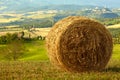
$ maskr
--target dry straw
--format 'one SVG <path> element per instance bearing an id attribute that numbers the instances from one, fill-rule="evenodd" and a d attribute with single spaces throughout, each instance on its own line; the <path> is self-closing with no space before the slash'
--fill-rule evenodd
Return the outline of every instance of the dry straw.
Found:
<path id="1" fill-rule="evenodd" d="M 47 38 L 46 39 L 46 43 L 49 57 L 51 62 L 57 66 L 67 71 L 74 72 L 94 71 L 100 71 L 105 68 L 105 67 L 109 60 L 110 59 L 113 47 L 112 39 L 111 35 L 107 29 L 101 24 L 100 23 L 85 17 L 73 16 L 72 17 L 68 17 L 64 19 L 59 21 L 56 23 L 48 34 Z"/>

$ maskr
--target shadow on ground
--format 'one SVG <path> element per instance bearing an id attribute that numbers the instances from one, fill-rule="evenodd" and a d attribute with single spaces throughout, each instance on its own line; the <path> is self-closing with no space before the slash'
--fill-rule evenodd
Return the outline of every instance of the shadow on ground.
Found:
<path id="1" fill-rule="evenodd" d="M 120 67 L 110 67 L 104 70 L 106 72 L 120 72 Z"/>

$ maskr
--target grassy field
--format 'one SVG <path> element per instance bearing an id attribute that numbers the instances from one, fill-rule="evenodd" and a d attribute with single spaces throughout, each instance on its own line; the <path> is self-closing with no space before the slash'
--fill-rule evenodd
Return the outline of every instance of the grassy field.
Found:
<path id="1" fill-rule="evenodd" d="M 101 72 L 94 72 L 86 73 L 88 72 L 84 73 L 73 73 L 60 71 L 60 70 L 55 68 L 55 67 L 51 65 L 49 61 L 24 61 L 8 62 L 0 62 L 0 80 L 119 80 L 120 78 L 120 61 L 119 61 L 114 60 L 110 62 L 108 68 L 104 70 Z"/>
<path id="2" fill-rule="evenodd" d="M 8 13 L 0 14 L 0 23 L 7 23 L 11 22 L 18 21 L 22 20 L 22 18 L 27 19 L 35 19 L 48 18 L 55 16 L 55 13 L 48 13 L 44 14 L 46 13 L 36 12 L 30 12 L 32 13 L 29 12 L 27 13 L 22 13 L 24 14 L 20 13 L 22 14 Z M 6 16 L 11 16 L 7 18 Z"/>
<path id="3" fill-rule="evenodd" d="M 43 60 L 41 61 L 45 60 L 43 61 L 48 60 L 47 53 L 45 47 L 44 43 L 45 45 L 45 41 L 39 40 L 41 41 L 34 41 L 30 42 L 32 41 L 23 43 L 24 47 L 25 45 L 25 50 L 23 56 L 22 54 L 22 58 L 21 56 L 18 60 L 23 61 L 29 61 L 32 60 L 30 61 L 35 60 L 33 61 L 38 60 L 36 61 L 41 60 L 39 61 Z M 0 56 L 0 61 L 5 61 L 6 59 L 2 56 Z M 5 45 L 0 45 L 0 48 L 7 46 Z"/>
<path id="4" fill-rule="evenodd" d="M 16 26 L 7 26 L 6 25 L 7 29 L 0 29 L 0 36 L 6 35 L 8 33 L 12 33 L 10 34 L 17 33 L 24 31 L 25 32 L 24 37 L 29 37 L 29 34 L 32 36 L 30 37 L 34 37 L 32 38 L 39 36 L 43 36 L 44 37 L 45 35 L 46 37 L 51 28 L 33 28 L 30 30 L 34 29 L 35 31 L 30 32 L 27 30 L 23 29 L 19 27 L 17 28 L 18 27 L 15 28 L 11 28 Z"/>
<path id="5" fill-rule="evenodd" d="M 23 56 L 17 61 L 0 61 L 0 80 L 120 80 L 120 53 L 119 55 L 120 49 L 120 45 L 118 44 L 114 45 L 114 48 L 112 57 L 109 63 L 106 67 L 106 69 L 100 72 L 80 73 L 75 73 L 65 72 L 58 69 L 52 65 L 51 64 L 49 61 L 45 47 L 45 41 L 36 41 L 34 42 L 28 42 L 23 45 L 25 45 L 27 50 Z M 1 45 L 0 47 L 4 46 L 5 45 Z"/>
<path id="6" fill-rule="evenodd" d="M 107 28 L 115 28 L 113 29 L 117 28 L 120 28 L 120 24 L 115 24 L 117 25 L 107 26 Z"/>
<path id="7" fill-rule="evenodd" d="M 19 20 L 22 16 L 21 14 L 13 14 L 5 13 L 7 14 L 3 13 L 5 14 L 0 14 L 0 23 L 7 23 L 13 21 Z M 3 16 L 11 16 L 11 18 L 6 18 Z"/>
<path id="8" fill-rule="evenodd" d="M 115 44 L 113 50 L 112 59 L 116 59 L 120 60 L 120 44 Z"/>
<path id="9" fill-rule="evenodd" d="M 29 18 L 35 19 L 44 18 L 48 18 L 54 16 L 56 14 L 39 14 L 35 13 L 37 14 L 32 14 L 26 17 Z"/>
<path id="10" fill-rule="evenodd" d="M 45 42 L 46 41 L 34 41 L 36 42 L 31 42 L 25 43 L 26 50 L 25 53 L 21 59 L 18 60 L 28 61 L 29 59 L 29 61 L 32 60 L 41 60 L 39 61 L 43 60 L 46 61 L 44 60 L 48 60 L 46 48 L 45 50 L 45 44 L 44 46 Z"/>

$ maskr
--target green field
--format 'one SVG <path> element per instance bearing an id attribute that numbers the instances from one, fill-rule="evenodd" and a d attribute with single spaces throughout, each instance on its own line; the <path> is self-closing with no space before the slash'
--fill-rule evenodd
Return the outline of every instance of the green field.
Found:
<path id="1" fill-rule="evenodd" d="M 113 50 L 112 59 L 116 59 L 120 60 L 120 44 L 115 44 Z"/>
<path id="2" fill-rule="evenodd" d="M 39 61 L 43 60 L 41 61 L 45 60 L 44 61 L 48 60 L 47 52 L 45 46 L 45 41 L 41 40 L 40 41 L 38 40 L 36 41 L 31 41 L 33 42 L 29 41 L 31 42 L 26 42 L 22 45 L 24 45 L 26 49 L 24 53 L 21 58 L 18 59 L 21 61 L 27 61 L 38 60 L 36 61 L 40 60 Z M 113 51 L 113 53 L 111 59 L 115 60 L 119 60 L 120 58 L 120 44 L 114 44 Z M 0 49 L 2 46 L 6 46 L 4 45 L 0 45 Z M 3 57 L 1 60 L 0 58 L 1 62 L 3 58 L 4 61 Z"/>
<path id="3" fill-rule="evenodd" d="M 1 60 L 0 63 L 0 80 L 120 80 L 120 53 L 119 55 L 120 49 L 120 44 L 118 44 L 114 45 L 113 54 L 109 63 L 106 67 L 106 69 L 100 72 L 80 73 L 75 73 L 65 72 L 58 69 L 52 65 L 51 64 L 49 61 L 45 47 L 45 41 L 35 41 L 31 42 L 27 42 L 24 44 L 27 50 L 26 50 L 24 55 L 17 61 L 7 61 Z M 2 47 L 6 45 L 1 45 L 0 47 Z M 1 59 L 3 59 L 2 57 Z"/>
<path id="4" fill-rule="evenodd" d="M 21 59 L 18 60 L 26 61 L 30 60 L 28 61 L 33 60 L 41 60 L 39 61 L 43 60 L 46 61 L 44 60 L 48 60 L 46 48 L 45 50 L 45 44 L 44 46 L 45 42 L 46 41 L 36 41 L 34 42 L 35 41 L 31 42 L 25 43 L 25 46 L 27 50 Z"/>
<path id="5" fill-rule="evenodd" d="M 25 42 L 23 45 L 25 46 L 26 50 L 25 50 L 23 55 L 17 60 L 22 61 L 30 61 L 35 60 L 33 61 L 38 60 L 36 61 L 40 60 L 39 61 L 43 60 L 41 61 L 45 60 L 43 61 L 48 60 L 46 48 L 45 50 L 45 44 L 44 46 L 45 42 L 46 41 L 39 40 L 41 41 L 34 41 L 30 42 L 32 41 L 28 42 Z M 6 60 L 1 54 L 0 59 L 1 61 L 5 61 Z M 7 45 L 0 45 L 0 49 L 1 48 Z"/>
<path id="6" fill-rule="evenodd" d="M 45 46 L 45 41 L 41 40 L 36 40 L 38 41 L 26 42 L 22 45 L 24 45 L 26 49 L 24 53 L 25 54 L 21 56 L 23 57 L 19 58 L 20 61 L 24 61 L 37 60 L 37 61 L 40 60 L 40 61 L 43 60 L 41 61 L 45 60 L 43 61 L 48 60 L 47 52 Z M 113 53 L 111 59 L 115 60 L 119 60 L 120 58 L 120 44 L 114 44 L 113 51 Z M 0 45 L 0 48 L 4 46 L 6 45 Z M 3 57 L 2 59 L 0 59 L 1 61 L 3 59 L 4 61 Z"/>

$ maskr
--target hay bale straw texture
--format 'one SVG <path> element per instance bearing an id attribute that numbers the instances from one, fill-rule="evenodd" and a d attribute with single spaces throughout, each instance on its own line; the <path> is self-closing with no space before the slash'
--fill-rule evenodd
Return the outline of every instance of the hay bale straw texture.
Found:
<path id="1" fill-rule="evenodd" d="M 112 50 L 113 48 L 112 37 L 108 30 L 103 25 L 98 22 L 88 18 L 84 17 L 75 16 L 71 16 L 61 20 L 56 23 L 48 34 L 46 39 L 46 43 L 48 54 L 49 57 L 51 62 L 57 66 L 67 71 L 74 72 L 99 71 L 103 70 L 108 62 L 111 56 Z"/>

